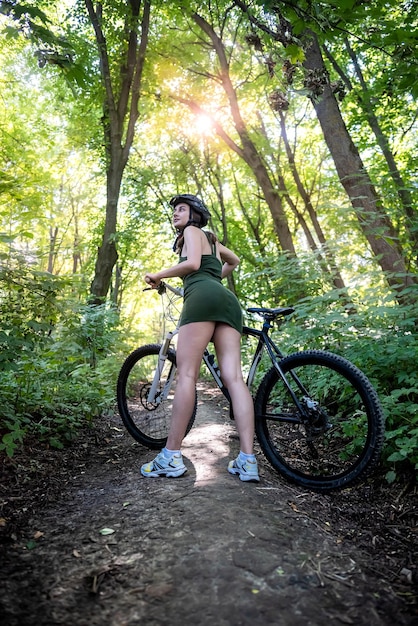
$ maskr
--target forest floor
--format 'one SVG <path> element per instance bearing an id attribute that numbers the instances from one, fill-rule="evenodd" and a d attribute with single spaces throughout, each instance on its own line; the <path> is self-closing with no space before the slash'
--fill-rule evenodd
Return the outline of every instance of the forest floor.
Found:
<path id="1" fill-rule="evenodd" d="M 185 440 L 183 452 L 188 472 L 179 479 L 142 479 L 138 467 L 155 455 L 132 440 L 116 416 L 99 419 L 70 447 L 60 451 L 34 445 L 10 459 L 1 457 L 0 500 L 0 623 L 4 626 L 169 626 L 311 625 L 338 624 L 407 626 L 418 623 L 417 572 L 417 485 L 407 478 L 391 486 L 378 476 L 358 486 L 324 495 L 287 484 L 258 452 L 261 482 L 244 484 L 226 472 L 227 461 L 238 453 L 238 438 L 220 396 L 210 388 L 200 386 L 197 423 Z"/>

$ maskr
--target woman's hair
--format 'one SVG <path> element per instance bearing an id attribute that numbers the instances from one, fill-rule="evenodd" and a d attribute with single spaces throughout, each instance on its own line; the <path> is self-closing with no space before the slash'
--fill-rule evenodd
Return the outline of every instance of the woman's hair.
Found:
<path id="1" fill-rule="evenodd" d="M 181 254 L 182 249 L 184 244 L 184 229 L 178 235 L 174 243 L 173 248 L 174 252 Z M 192 209 L 191 211 L 192 217 L 192 221 L 187 225 L 194 225 L 200 228 L 202 222 L 200 214 Z M 207 237 L 210 244 L 214 245 L 218 240 L 216 236 L 213 232 L 209 231 L 204 231 Z"/>

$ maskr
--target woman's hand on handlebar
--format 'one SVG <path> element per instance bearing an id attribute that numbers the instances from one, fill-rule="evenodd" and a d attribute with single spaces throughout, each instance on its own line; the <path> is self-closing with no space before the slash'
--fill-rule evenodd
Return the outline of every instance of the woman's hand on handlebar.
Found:
<path id="1" fill-rule="evenodd" d="M 145 282 L 153 289 L 158 289 L 160 285 L 161 281 L 161 280 L 158 279 L 157 274 L 147 273 L 144 278 Z"/>

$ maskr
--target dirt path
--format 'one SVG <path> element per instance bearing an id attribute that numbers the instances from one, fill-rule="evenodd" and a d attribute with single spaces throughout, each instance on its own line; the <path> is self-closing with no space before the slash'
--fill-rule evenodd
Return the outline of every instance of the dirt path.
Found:
<path id="1" fill-rule="evenodd" d="M 186 439 L 183 451 L 188 473 L 179 479 L 143 479 L 138 474 L 139 465 L 154 455 L 133 442 L 115 417 L 103 426 L 94 453 L 67 463 L 67 471 L 56 465 L 50 467 L 52 485 L 55 471 L 61 496 L 47 497 L 40 490 L 36 501 L 46 503 L 27 512 L 24 529 L 12 531 L 3 550 L 0 595 L 0 623 L 4 626 L 143 626 L 179 625 L 220 626 L 357 624 L 371 626 L 417 624 L 417 614 L 411 601 L 407 605 L 382 575 L 380 562 L 374 563 L 369 550 L 365 551 L 358 536 L 351 536 L 347 518 L 337 517 L 345 498 L 344 494 L 321 496 L 287 485 L 259 455 L 262 481 L 258 484 L 244 484 L 226 472 L 227 461 L 239 451 L 235 430 L 217 396 L 202 388 L 196 426 Z M 405 580 L 405 593 L 412 599 L 411 583 Z"/>

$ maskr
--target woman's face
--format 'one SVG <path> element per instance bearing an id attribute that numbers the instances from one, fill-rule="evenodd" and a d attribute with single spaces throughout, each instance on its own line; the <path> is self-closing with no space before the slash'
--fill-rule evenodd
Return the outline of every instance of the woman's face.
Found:
<path id="1" fill-rule="evenodd" d="M 179 229 L 185 227 L 189 219 L 190 213 L 190 208 L 188 204 L 181 202 L 174 207 L 173 214 L 173 223 L 175 228 Z"/>

